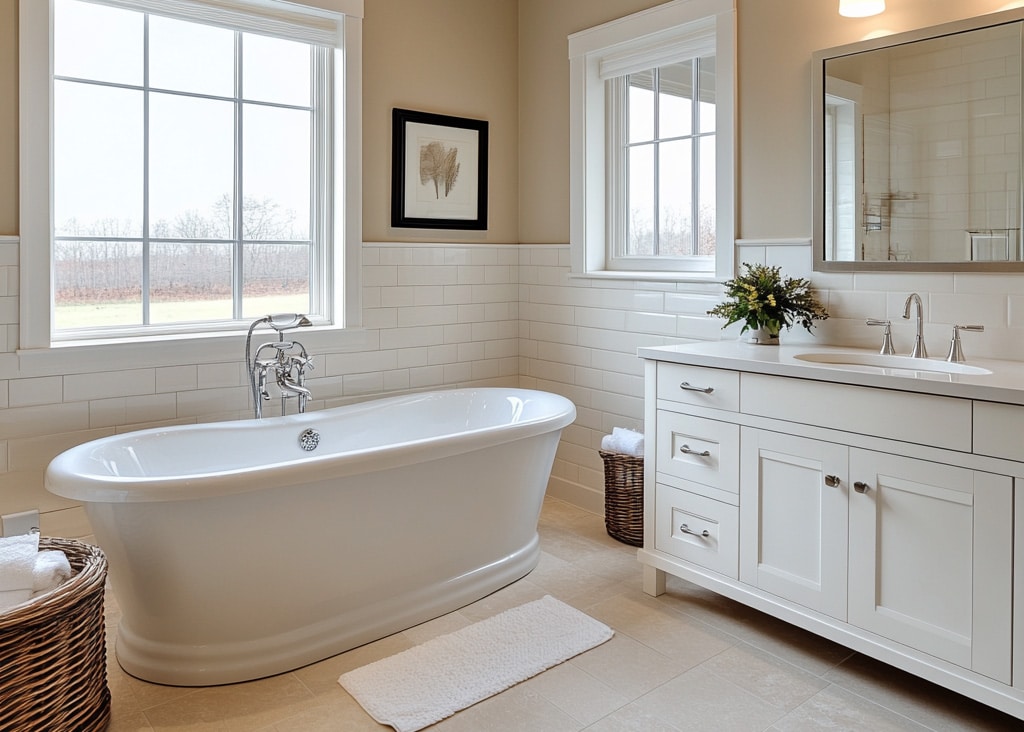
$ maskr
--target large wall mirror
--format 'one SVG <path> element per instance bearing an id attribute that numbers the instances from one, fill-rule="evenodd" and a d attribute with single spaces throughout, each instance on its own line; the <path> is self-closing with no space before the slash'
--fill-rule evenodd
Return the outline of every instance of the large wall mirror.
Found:
<path id="1" fill-rule="evenodd" d="M 814 225 L 815 269 L 828 271 L 1024 271 L 1024 242 L 1022 238 L 1022 49 L 1024 9 L 1017 9 L 817 52 L 812 56 L 813 97 Z"/>

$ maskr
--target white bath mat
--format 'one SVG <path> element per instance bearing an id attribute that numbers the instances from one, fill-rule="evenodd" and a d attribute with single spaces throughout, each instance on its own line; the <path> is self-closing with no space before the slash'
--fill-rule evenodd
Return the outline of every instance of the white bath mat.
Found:
<path id="1" fill-rule="evenodd" d="M 391 726 L 400 732 L 414 732 L 445 718 L 610 639 L 614 632 L 607 626 L 551 596 L 546 596 L 487 619 L 343 674 L 338 681 L 377 722 Z"/>

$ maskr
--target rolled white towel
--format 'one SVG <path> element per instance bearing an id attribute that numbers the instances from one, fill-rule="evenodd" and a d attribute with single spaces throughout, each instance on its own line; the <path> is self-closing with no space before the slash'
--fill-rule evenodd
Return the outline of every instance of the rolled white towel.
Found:
<path id="1" fill-rule="evenodd" d="M 607 451 L 640 457 L 644 456 L 644 434 L 634 430 L 616 427 L 610 435 L 606 435 L 602 438 L 601 449 Z"/>
<path id="2" fill-rule="evenodd" d="M 0 538 L 0 592 L 7 591 L 27 590 L 31 593 L 33 585 L 33 575 L 35 562 L 38 552 L 39 534 L 34 532 L 29 534 Z"/>
<path id="3" fill-rule="evenodd" d="M 0 613 L 14 606 L 18 605 L 31 599 L 32 593 L 32 589 L 19 589 L 15 590 L 6 590 L 0 591 Z"/>
<path id="4" fill-rule="evenodd" d="M 33 574 L 33 590 L 35 594 L 41 594 L 56 588 L 63 582 L 71 577 L 71 568 L 66 556 L 61 550 L 45 550 L 39 552 L 36 557 Z"/>

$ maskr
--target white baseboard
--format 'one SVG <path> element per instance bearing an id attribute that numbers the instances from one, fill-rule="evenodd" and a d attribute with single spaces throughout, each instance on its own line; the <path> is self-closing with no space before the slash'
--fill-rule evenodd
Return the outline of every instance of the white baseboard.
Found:
<path id="1" fill-rule="evenodd" d="M 579 484 L 568 481 L 562 478 L 552 476 L 549 480 L 547 490 L 548 495 L 565 501 L 585 510 L 600 516 L 604 516 L 604 497 L 603 493 Z"/>

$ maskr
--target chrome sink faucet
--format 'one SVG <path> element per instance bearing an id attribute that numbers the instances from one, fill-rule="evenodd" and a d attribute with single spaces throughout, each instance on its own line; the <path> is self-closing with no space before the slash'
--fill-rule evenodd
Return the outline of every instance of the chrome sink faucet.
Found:
<path id="1" fill-rule="evenodd" d="M 909 319 L 912 305 L 916 308 L 916 333 L 913 347 L 910 356 L 914 358 L 927 358 L 927 352 L 924 340 L 923 327 L 923 305 L 920 297 L 915 291 L 907 297 L 903 317 L 905 319 Z"/>

